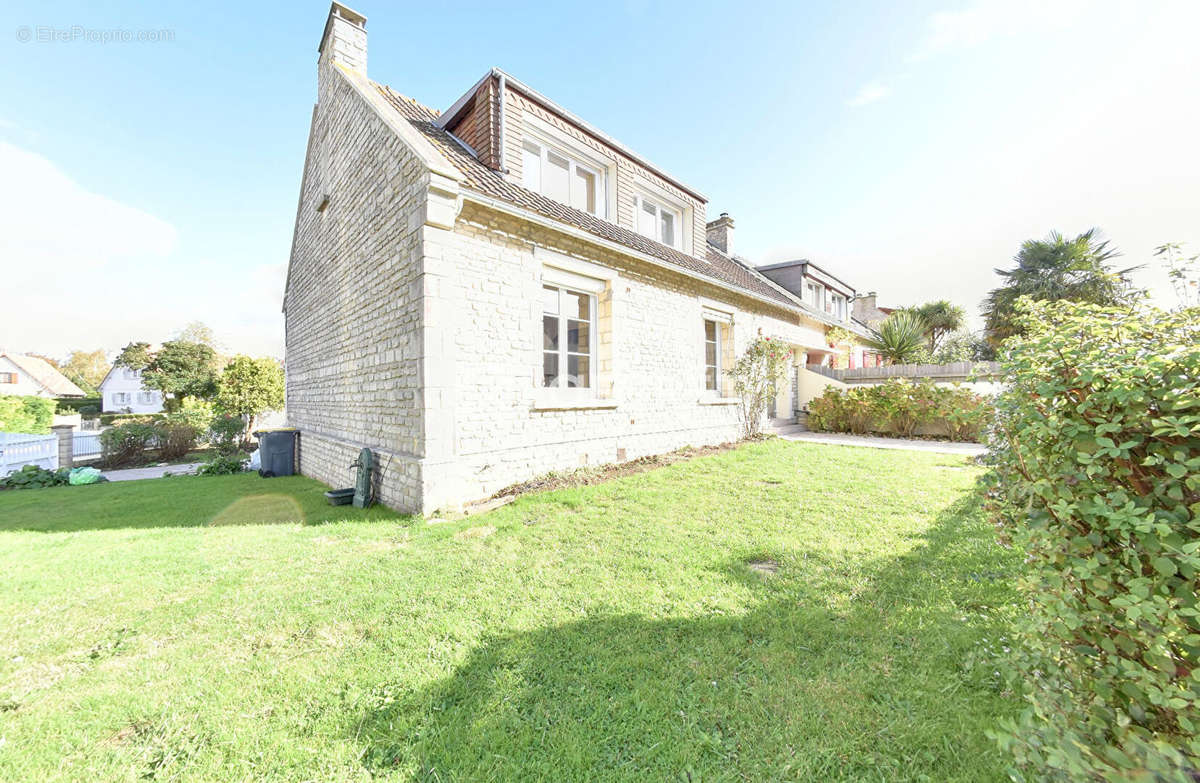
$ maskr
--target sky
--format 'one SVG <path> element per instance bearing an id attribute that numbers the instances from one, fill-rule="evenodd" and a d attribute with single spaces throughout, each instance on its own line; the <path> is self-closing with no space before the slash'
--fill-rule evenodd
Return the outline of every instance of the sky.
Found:
<path id="1" fill-rule="evenodd" d="M 911 2 L 743 3 L 621 1 L 598 4 L 529 3 L 517 14 L 511 4 L 356 1 L 355 9 L 367 15 L 369 76 L 429 105 L 446 109 L 491 66 L 499 66 L 709 196 L 709 218 L 728 211 L 736 221 L 736 251 L 758 265 L 805 256 L 891 307 L 945 297 L 965 307 L 977 327 L 979 303 L 1025 239 L 1097 228 L 1123 253 L 1123 266 L 1146 264 L 1134 280 L 1171 305 L 1170 286 L 1151 254 L 1163 242 L 1184 242 L 1200 253 L 1200 104 L 1200 1 L 915 0 Z M 329 3 L 307 0 L 275 3 L 7 2 L 0 17 L 0 348 L 62 356 L 75 349 L 116 351 L 130 341 L 161 342 L 195 319 L 210 325 L 224 351 L 283 356 L 280 306 L 316 80 L 316 54 Z"/>

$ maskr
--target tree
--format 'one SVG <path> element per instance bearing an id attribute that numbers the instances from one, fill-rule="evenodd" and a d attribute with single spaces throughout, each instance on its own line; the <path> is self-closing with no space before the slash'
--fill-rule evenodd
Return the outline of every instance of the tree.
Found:
<path id="1" fill-rule="evenodd" d="M 1035 301 L 1054 301 L 1063 300 L 1107 306 L 1129 305 L 1136 296 L 1126 277 L 1138 266 L 1114 272 L 1110 268 L 1110 262 L 1120 254 L 1105 241 L 1100 241 L 1097 229 L 1092 229 L 1068 240 L 1055 231 L 1044 240 L 1027 240 L 1014 258 L 1016 266 L 1009 270 L 995 270 L 1003 279 L 1002 285 L 991 291 L 983 303 L 986 338 L 993 349 L 1006 339 L 1024 331 L 1017 321 L 1014 306 L 1019 298 L 1026 296 Z"/>
<path id="2" fill-rule="evenodd" d="M 75 350 L 71 352 L 65 362 L 61 365 L 60 370 L 75 384 L 86 390 L 95 391 L 109 371 L 110 365 L 103 350 L 99 349 L 92 351 Z"/>
<path id="3" fill-rule="evenodd" d="M 937 300 L 907 309 L 919 318 L 924 325 L 929 353 L 934 354 L 938 349 L 944 336 L 961 329 L 965 322 L 965 313 L 963 309 L 946 300 Z"/>
<path id="4" fill-rule="evenodd" d="M 153 359 L 149 343 L 143 342 L 132 342 L 125 346 L 114 361 L 114 365 L 122 366 L 134 370 L 143 370 L 150 364 Z"/>
<path id="5" fill-rule="evenodd" d="M 925 343 L 925 324 L 910 310 L 898 310 L 892 314 L 879 325 L 874 338 L 865 340 L 863 344 L 879 353 L 883 358 L 894 364 L 911 362 L 924 353 Z"/>
<path id="6" fill-rule="evenodd" d="M 217 348 L 213 331 L 212 329 L 199 320 L 190 322 L 177 333 L 175 339 L 176 341 L 198 343 L 209 346 L 215 350 Z"/>
<path id="7" fill-rule="evenodd" d="M 144 370 L 142 376 L 144 385 L 148 388 L 157 389 L 179 401 L 185 398 L 210 398 L 216 393 L 218 376 L 216 354 L 212 347 L 204 344 L 177 340 L 165 342 Z"/>
<path id="8" fill-rule="evenodd" d="M 240 355 L 233 357 L 225 367 L 220 377 L 216 400 L 218 410 L 227 415 L 243 416 L 246 423 L 245 433 L 252 432 L 256 417 L 267 411 L 281 409 L 284 404 L 284 372 L 279 362 L 271 358 L 254 359 L 248 356 Z"/>

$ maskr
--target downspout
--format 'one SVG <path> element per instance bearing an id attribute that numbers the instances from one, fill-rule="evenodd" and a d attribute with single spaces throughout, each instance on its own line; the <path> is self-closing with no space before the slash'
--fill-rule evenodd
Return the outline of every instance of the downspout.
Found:
<path id="1" fill-rule="evenodd" d="M 498 96 L 499 112 L 498 131 L 498 158 L 497 162 L 500 173 L 504 174 L 508 173 L 505 163 L 505 109 L 506 75 L 502 72 L 499 73 Z"/>

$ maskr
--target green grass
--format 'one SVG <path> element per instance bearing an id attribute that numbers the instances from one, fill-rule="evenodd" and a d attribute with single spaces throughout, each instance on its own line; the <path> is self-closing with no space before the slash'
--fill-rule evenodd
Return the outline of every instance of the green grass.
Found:
<path id="1" fill-rule="evenodd" d="M 812 780 L 1001 780 L 1005 763 L 984 732 L 1019 707 L 997 684 L 985 649 L 994 648 L 1018 609 L 1012 583 L 1019 556 L 996 547 L 971 488 L 978 472 L 959 457 L 769 441 L 590 487 L 527 496 L 488 515 L 442 524 L 324 505 L 320 485 L 303 478 L 199 477 L 0 493 L 0 780 L 364 780 Z M 766 558 L 780 565 L 766 576 L 746 564 Z"/>

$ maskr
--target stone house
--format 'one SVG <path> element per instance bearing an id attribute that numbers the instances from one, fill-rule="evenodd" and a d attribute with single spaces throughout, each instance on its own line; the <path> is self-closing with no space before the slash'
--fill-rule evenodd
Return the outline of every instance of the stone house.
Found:
<path id="1" fill-rule="evenodd" d="M 487 497 L 506 486 L 545 472 L 636 458 L 681 447 L 731 441 L 740 435 L 739 406 L 724 371 L 756 335 L 777 338 L 791 350 L 794 364 L 771 413 L 789 419 L 815 385 L 832 382 L 804 368 L 831 352 L 825 334 L 834 325 L 865 333 L 862 327 L 803 301 L 735 255 L 733 219 L 724 214 L 709 222 L 705 195 L 511 76 L 494 68 L 442 113 L 368 78 L 366 17 L 334 2 L 319 46 L 317 102 L 313 112 L 284 299 L 288 421 L 300 430 L 300 471 L 329 484 L 347 487 L 358 450 L 368 446 L 378 457 L 378 497 L 394 509 L 425 513 Z"/>

